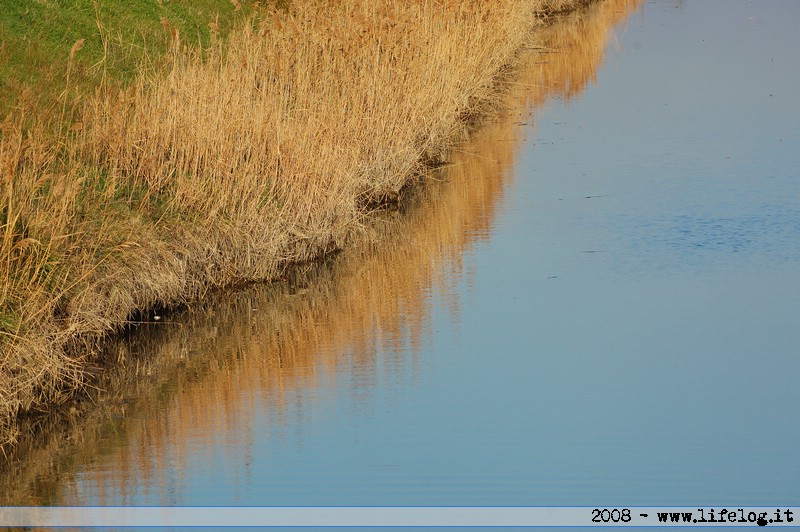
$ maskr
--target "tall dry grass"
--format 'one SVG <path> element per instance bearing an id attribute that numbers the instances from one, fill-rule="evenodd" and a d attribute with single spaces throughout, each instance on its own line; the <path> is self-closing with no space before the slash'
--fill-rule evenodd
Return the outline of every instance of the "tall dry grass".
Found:
<path id="1" fill-rule="evenodd" d="M 251 414 L 264 408 L 259 403 L 270 402 L 271 423 L 279 424 L 297 404 L 300 390 L 315 387 L 322 379 L 349 378 L 340 368 L 355 368 L 366 395 L 387 370 L 392 378 L 401 378 L 416 367 L 429 328 L 432 292 L 439 293 L 457 321 L 460 304 L 455 286 L 469 271 L 464 252 L 491 232 L 495 209 L 509 184 L 508 173 L 524 130 L 516 125 L 534 106 L 550 98 L 575 97 L 594 77 L 614 27 L 641 3 L 637 0 L 608 0 L 558 23 L 537 29 L 495 102 L 502 111 L 448 155 L 448 167 L 428 186 L 415 190 L 402 214 L 389 210 L 372 219 L 363 230 L 371 235 L 352 246 L 353 250 L 338 257 L 330 270 L 323 266 L 283 284 L 255 286 L 238 293 L 217 294 L 211 303 L 180 318 L 178 324 L 156 325 L 157 333 L 144 331 L 105 353 L 116 366 L 97 383 L 107 391 L 93 396 L 98 406 L 70 417 L 69 429 L 56 425 L 46 445 L 35 439 L 26 442 L 27 466 L 0 476 L 0 493 L 7 494 L 2 504 L 90 503 L 88 492 L 59 492 L 62 479 L 73 475 L 76 465 L 109 459 L 118 464 L 119 470 L 96 470 L 86 476 L 85 488 L 106 502 L 126 494 L 127 484 L 141 478 L 155 486 L 172 485 L 164 464 L 188 468 L 192 435 L 218 437 L 227 423 L 246 435 Z"/>
<path id="2" fill-rule="evenodd" d="M 426 162 L 437 159 L 464 130 L 464 119 L 483 111 L 493 98 L 493 80 L 509 63 L 534 22 L 535 0 L 448 2 L 298 2 L 287 12 L 261 10 L 228 40 L 202 53 L 184 47 L 175 32 L 168 72 L 143 71 L 137 83 L 127 92 L 107 91 L 77 102 L 67 83 L 55 125 L 42 123 L 23 130 L 30 121 L 19 113 L 4 119 L 0 149 L 2 218 L 0 318 L 3 352 L 0 362 L 0 443 L 11 441 L 14 416 L 57 402 L 83 382 L 80 368 L 93 351 L 93 339 L 125 323 L 136 310 L 187 302 L 212 287 L 279 276 L 291 263 L 306 261 L 344 246 L 373 204 L 395 196 Z M 79 41 L 70 53 L 80 53 Z"/>
<path id="3" fill-rule="evenodd" d="M 363 228 L 365 219 L 377 205 L 400 198 L 404 187 L 427 167 L 445 158 L 448 149 L 465 135 L 473 121 L 495 109 L 498 92 L 509 88 L 496 83 L 508 70 L 538 22 L 535 13 L 554 12 L 582 3 L 578 0 L 433 1 L 365 0 L 344 3 L 322 0 L 296 1 L 287 12 L 258 9 L 242 28 L 203 52 L 184 47 L 177 31 L 164 69 L 143 69 L 136 83 L 124 92 L 105 90 L 81 99 L 66 86 L 55 123 L 24 116 L 25 105 L 3 120 L 0 136 L 0 339 L 0 449 L 15 440 L 16 415 L 57 405 L 88 382 L 84 369 L 96 352 L 97 339 L 128 322 L 136 311 L 186 303 L 214 288 L 251 280 L 279 278 L 290 267 L 346 246 Z M 78 42 L 70 54 L 80 54 Z"/>

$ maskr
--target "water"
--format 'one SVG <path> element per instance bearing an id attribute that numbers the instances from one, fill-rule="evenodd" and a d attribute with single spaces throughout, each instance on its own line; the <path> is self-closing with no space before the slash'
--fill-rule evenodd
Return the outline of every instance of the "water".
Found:
<path id="1" fill-rule="evenodd" d="M 550 30 L 509 97 L 521 109 L 534 102 L 533 118 L 520 110 L 489 126 L 455 154 L 442 181 L 418 192 L 402 210 L 376 221 L 377 244 L 353 250 L 282 285 L 253 287 L 212 297 L 211 302 L 142 329 L 113 353 L 129 368 L 109 377 L 122 392 L 99 394 L 99 407 L 28 451 L 27 459 L 2 481 L 6 504 L 191 505 L 390 505 L 791 506 L 798 487 L 800 332 L 800 108 L 795 97 L 800 81 L 799 3 L 791 1 L 704 0 L 642 3 L 611 0 Z"/>

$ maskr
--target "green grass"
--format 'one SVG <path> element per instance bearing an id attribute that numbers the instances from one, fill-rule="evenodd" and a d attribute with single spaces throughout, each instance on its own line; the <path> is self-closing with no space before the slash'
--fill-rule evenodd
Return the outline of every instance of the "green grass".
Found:
<path id="1" fill-rule="evenodd" d="M 25 92 L 38 109 L 57 108 L 65 89 L 67 67 L 72 47 L 78 40 L 85 39 L 84 46 L 75 53 L 70 82 L 71 96 L 92 93 L 103 81 L 123 85 L 133 80 L 141 63 L 151 58 L 162 58 L 172 39 L 171 31 L 162 24 L 162 18 L 178 31 L 184 44 L 208 46 L 211 39 L 210 22 L 216 22 L 222 37 L 240 20 L 250 14 L 252 2 L 242 1 L 239 10 L 230 0 L 0 0 L 0 119 L 16 106 Z"/>

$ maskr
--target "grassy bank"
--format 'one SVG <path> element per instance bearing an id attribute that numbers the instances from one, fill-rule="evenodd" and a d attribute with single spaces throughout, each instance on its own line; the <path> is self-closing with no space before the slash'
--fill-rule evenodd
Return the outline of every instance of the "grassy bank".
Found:
<path id="1" fill-rule="evenodd" d="M 180 34 L 186 42 L 202 47 L 211 44 L 213 27 L 224 39 L 228 32 L 253 12 L 252 2 L 236 3 L 220 0 L 156 0 L 127 2 L 120 0 L 50 0 L 34 1 L 0 0 L 0 116 L 4 116 L 23 99 L 35 102 L 38 112 L 44 112 L 58 102 L 65 89 L 65 74 L 70 57 L 70 51 L 76 42 L 82 42 L 81 49 L 74 55 L 70 82 L 73 97 L 92 94 L 98 86 L 104 83 L 120 86 L 132 82 L 136 77 L 142 62 L 158 62 L 168 50 L 173 32 Z M 278 7 L 285 7 L 285 3 L 277 2 Z"/>
<path id="2" fill-rule="evenodd" d="M 81 480 L 97 486 L 118 485 L 136 477 L 136 471 L 164 471 L 157 464 L 167 460 L 182 464 L 192 456 L 180 442 L 195 432 L 219 435 L 219 419 L 230 419 L 246 425 L 255 403 L 268 396 L 273 414 L 280 419 L 306 391 L 324 377 L 341 371 L 341 362 L 356 357 L 364 367 L 378 368 L 382 353 L 398 353 L 410 347 L 415 358 L 430 328 L 430 294 L 436 291 L 457 316 L 460 305 L 455 279 L 470 281 L 469 249 L 492 232 L 498 207 L 509 190 L 520 143 L 532 131 L 518 125 L 536 104 L 548 99 L 576 97 L 594 78 L 614 28 L 640 4 L 640 0 L 607 0 L 537 30 L 499 100 L 504 111 L 481 124 L 482 128 L 448 154 L 448 166 L 438 171 L 434 180 L 404 197 L 402 211 L 388 210 L 373 218 L 380 230 L 331 260 L 295 271 L 289 282 L 257 284 L 238 290 L 223 290 L 168 318 L 171 324 L 140 327 L 103 352 L 114 362 L 94 383 L 99 389 L 73 401 L 60 414 L 24 421 L 13 461 L 0 465 L 0 505 L 89 504 L 85 499 L 63 499 L 62 486 L 75 480 L 75 472 L 94 470 L 93 477 Z M 127 479 L 89 465 L 113 455 Z"/>
<path id="3" fill-rule="evenodd" d="M 182 23 L 189 28 L 209 28 L 194 39 L 179 29 L 176 14 L 142 13 L 140 23 L 150 29 L 128 33 L 107 31 L 111 18 L 95 3 L 95 34 L 46 30 L 59 38 L 51 75 L 13 83 L 37 46 L 4 63 L 4 84 L 13 86 L 14 98 L 3 121 L 0 140 L 0 445 L 14 443 L 17 415 L 54 407 L 90 381 L 96 340 L 133 319 L 147 319 L 146 311 L 191 302 L 210 289 L 260 279 L 279 279 L 293 264 L 313 260 L 347 245 L 359 232 L 365 216 L 388 201 L 396 200 L 405 186 L 444 156 L 474 120 L 491 110 L 497 97 L 497 80 L 509 67 L 536 23 L 535 13 L 555 11 L 576 3 L 570 0 L 294 2 L 289 8 L 216 3 L 238 26 L 228 31 L 213 17 L 214 3 Z M 5 35 L 25 35 L 25 27 L 3 20 L 3 57 L 11 57 Z M 162 55 L 151 55 L 148 43 L 162 31 Z M 75 7 L 58 2 L 66 26 Z M 177 10 L 178 2 L 155 2 Z"/>

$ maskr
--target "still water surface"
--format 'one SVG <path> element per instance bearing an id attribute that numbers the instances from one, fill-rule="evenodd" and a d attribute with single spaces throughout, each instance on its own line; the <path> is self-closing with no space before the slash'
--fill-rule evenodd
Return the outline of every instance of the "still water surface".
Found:
<path id="1" fill-rule="evenodd" d="M 800 474 L 800 385 L 800 108 L 799 3 L 794 1 L 699 0 L 646 2 L 609 0 L 546 31 L 509 96 L 517 110 L 478 133 L 471 143 L 457 150 L 440 182 L 417 192 L 402 211 L 376 221 L 377 245 L 356 248 L 284 285 L 255 287 L 213 297 L 213 302 L 136 333 L 115 355 L 127 365 L 128 396 L 102 398 L 109 406 L 48 451 L 33 451 L 4 496 L 15 503 L 129 505 L 770 505 L 796 505 Z"/>

